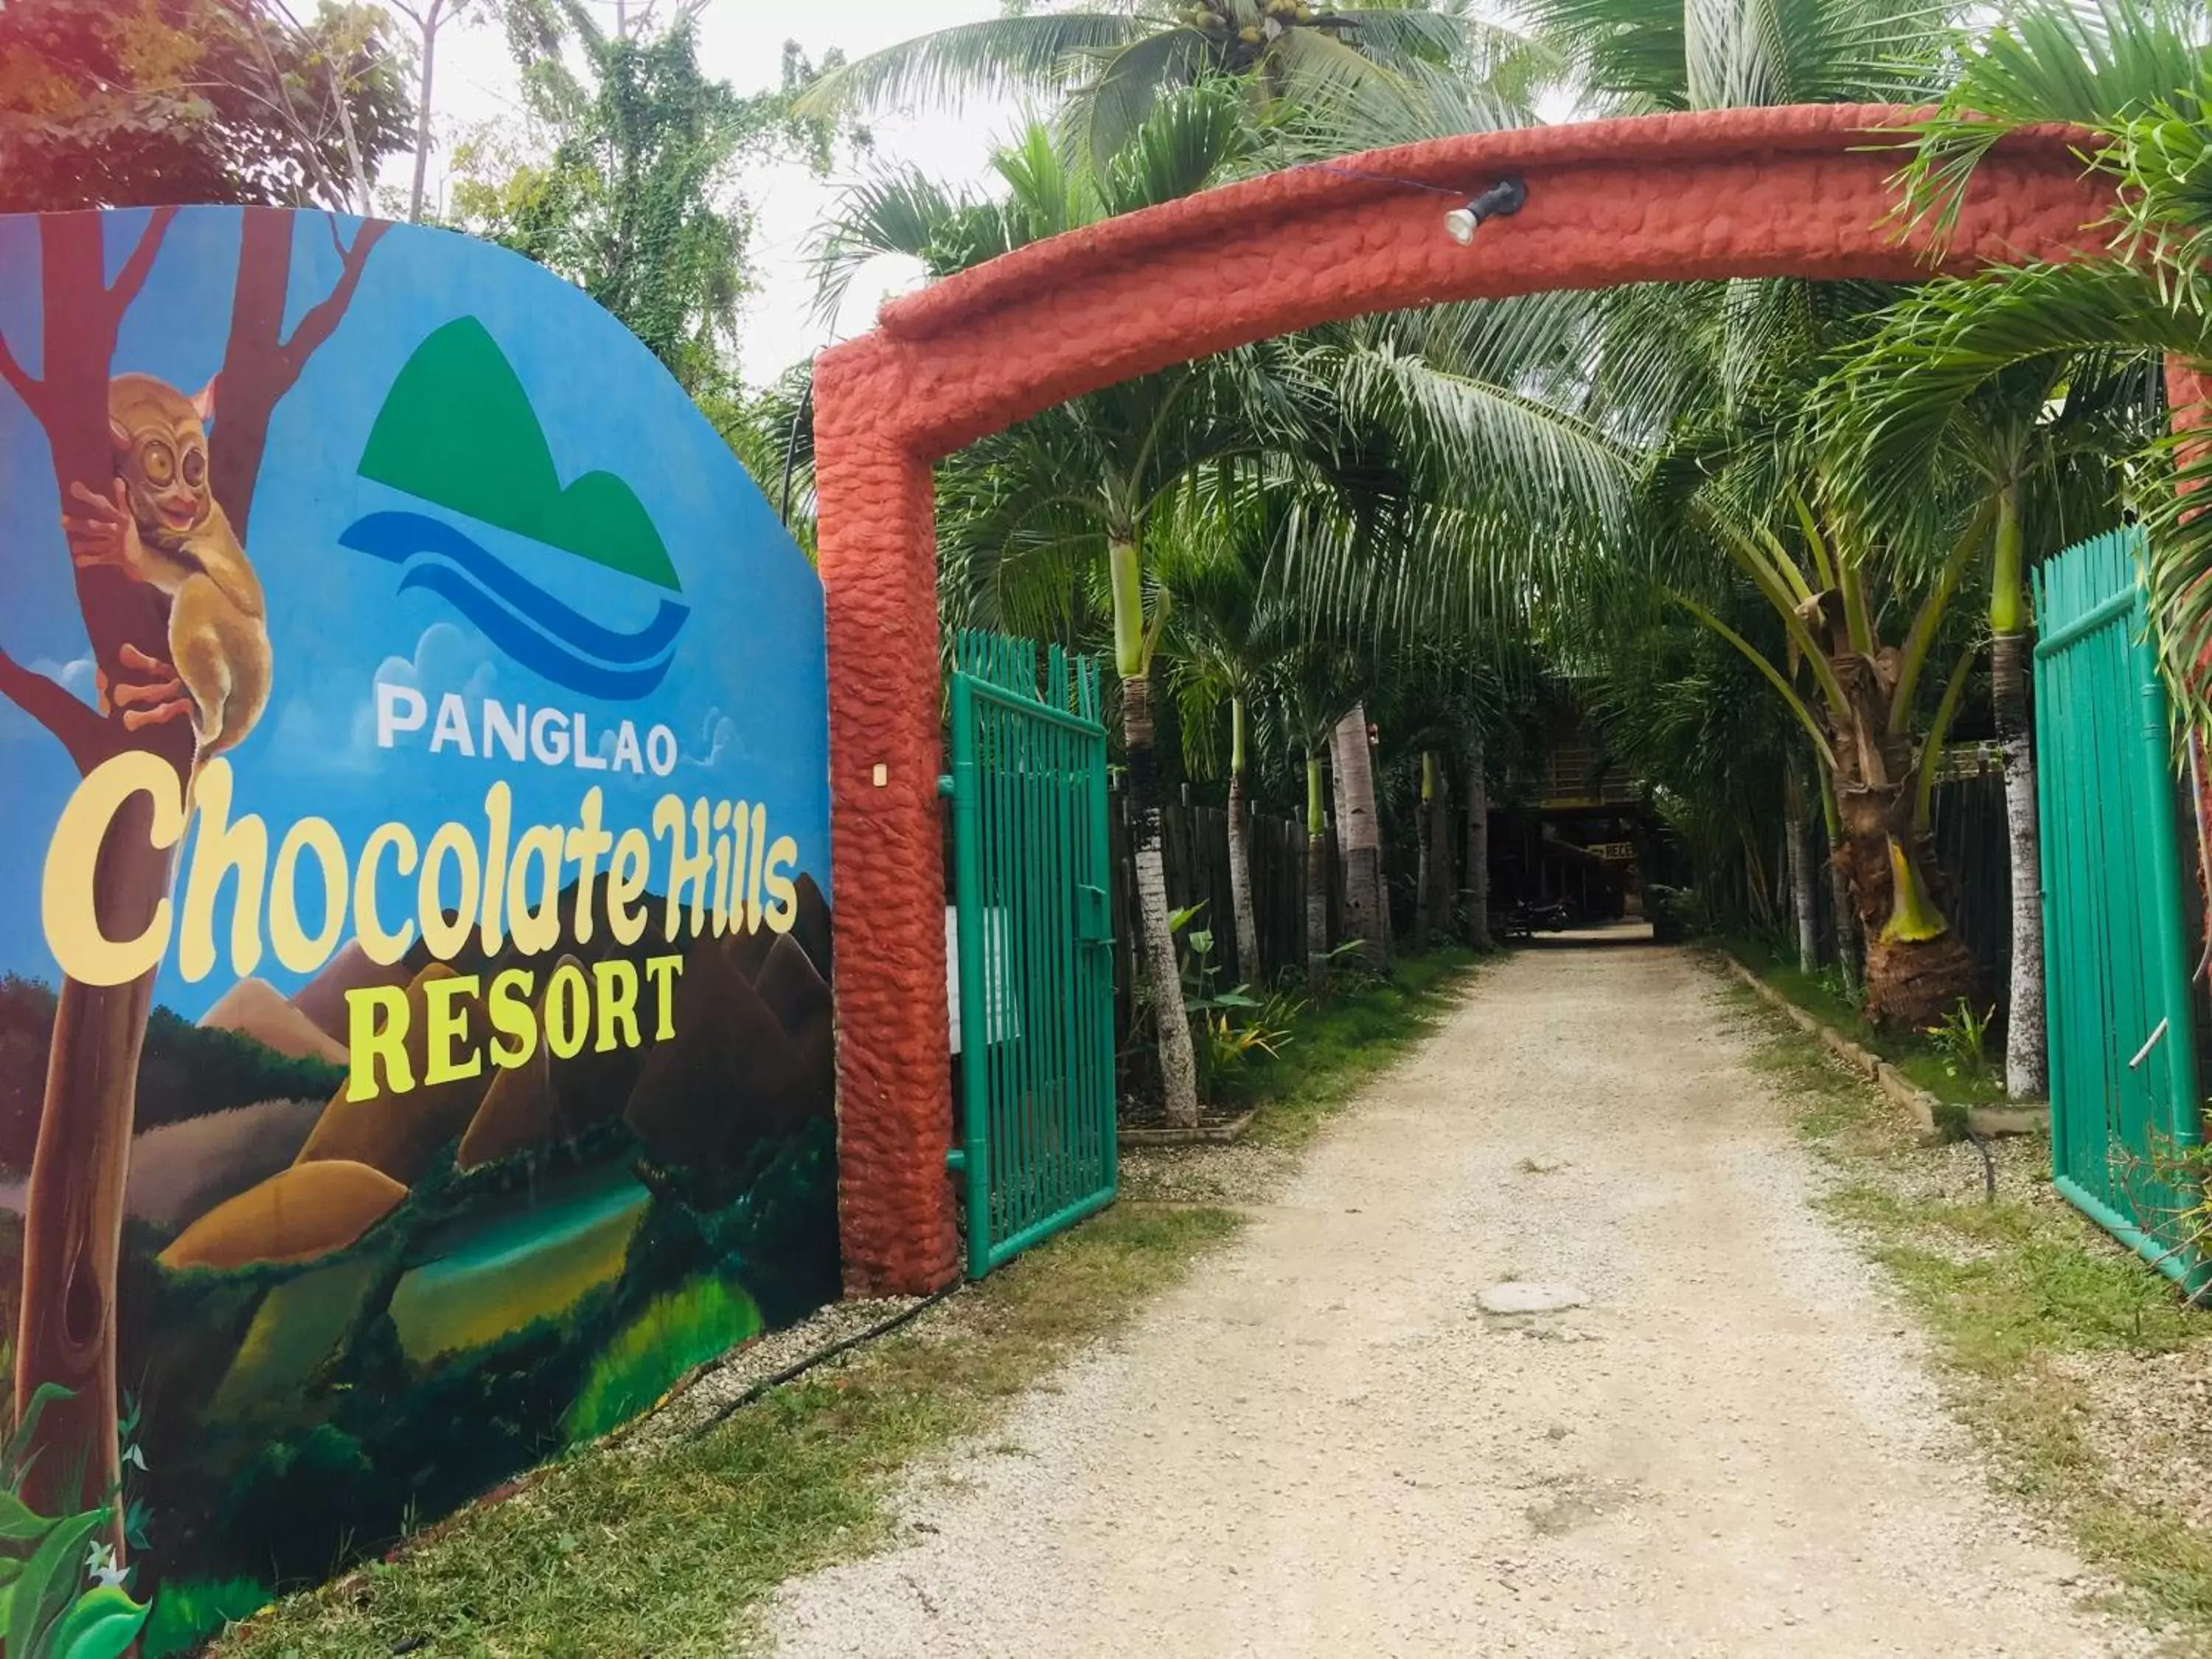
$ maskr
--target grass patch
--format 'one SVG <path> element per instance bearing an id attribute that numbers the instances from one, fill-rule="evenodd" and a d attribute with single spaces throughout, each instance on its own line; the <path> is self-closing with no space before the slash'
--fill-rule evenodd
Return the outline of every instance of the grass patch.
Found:
<path id="1" fill-rule="evenodd" d="M 1852 1227 L 1926 1327 L 1964 1414 L 1991 1452 L 1995 1478 L 2064 1526 L 2084 1556 L 2130 1590 L 2142 1613 L 2179 1625 L 2197 1644 L 2212 1639 L 2212 1536 L 2185 1521 L 2139 1480 L 2123 1480 L 2084 1431 L 2092 1407 L 2081 1357 L 2172 1355 L 2212 1339 L 2212 1316 L 2185 1309 L 2171 1282 L 2111 1240 L 2042 1184 L 2045 1170 L 2015 1165 L 1994 1202 L 1929 1176 L 1929 1162 L 1948 1155 L 1919 1143 L 1889 1103 L 1739 985 L 1729 985 L 1727 998 L 1761 1036 L 1752 1064 L 1775 1079 L 1798 1108 L 1798 1128 L 1843 1176 L 1824 1206 Z M 2048 1157 L 2039 1141 L 2023 1152 Z"/>
<path id="2" fill-rule="evenodd" d="M 466 1512 L 404 1554 L 285 1601 L 222 1643 L 223 1659 L 379 1659 L 410 1643 L 444 1659 L 606 1659 L 606 1656 L 720 1659 L 740 1649 L 764 1598 L 783 1580 L 879 1545 L 890 1535 L 886 1498 L 911 1460 L 960 1436 L 988 1433 L 1006 1403 L 1085 1344 L 1109 1332 L 1237 1231 L 1243 1218 L 1227 1206 L 1121 1204 L 1025 1255 L 911 1327 L 772 1393 L 701 1438 L 579 1449 L 509 1501 Z M 1239 1081 L 1244 1097 L 1261 1108 L 1252 1134 L 1293 1148 L 1432 1024 L 1476 957 L 1453 949 L 1403 959 L 1393 981 L 1364 982 L 1300 1018 L 1282 1057 L 1252 1066 Z"/>
<path id="3" fill-rule="evenodd" d="M 225 1659 L 368 1659 L 413 1643 L 436 1655 L 574 1659 L 648 1654 L 658 1659 L 728 1656 L 761 1601 L 782 1580 L 880 1542 L 889 1535 L 884 1498 L 896 1474 L 915 1455 L 988 1425 L 998 1407 L 1077 1346 L 1121 1322 L 1145 1295 L 1169 1285 L 1239 1223 L 1226 1209 L 1117 1207 L 1027 1255 L 946 1304 L 938 1316 L 779 1389 L 701 1438 L 631 1449 L 588 1448 L 556 1464 L 516 1498 L 468 1512 L 420 1547 L 285 1602 L 224 1641 Z"/>
<path id="4" fill-rule="evenodd" d="M 1452 945 L 1399 958 L 1389 980 L 1360 976 L 1300 1015 L 1279 1054 L 1257 1057 L 1221 1091 L 1225 1103 L 1258 1108 L 1248 1137 L 1258 1144 L 1293 1151 L 1303 1146 L 1323 1122 L 1356 1095 L 1362 1085 L 1393 1065 L 1409 1044 L 1428 1032 L 1450 1006 L 1482 955 L 1467 946 Z"/>
<path id="5" fill-rule="evenodd" d="M 1790 1001 L 1893 1065 L 1911 1082 L 1943 1102 L 1966 1106 L 1999 1106 L 2009 1104 L 1996 1054 L 1979 1069 L 1958 1062 L 1921 1037 L 1875 1030 L 1854 1001 L 1842 994 L 1826 973 L 1806 973 L 1768 940 L 1754 936 L 1733 936 L 1720 941 L 1725 949 Z"/>

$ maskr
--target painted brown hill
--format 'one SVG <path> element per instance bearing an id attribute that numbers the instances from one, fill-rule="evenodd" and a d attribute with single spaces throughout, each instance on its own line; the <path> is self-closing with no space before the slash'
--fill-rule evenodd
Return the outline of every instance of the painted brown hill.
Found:
<path id="1" fill-rule="evenodd" d="M 368 1165 L 341 1158 L 292 1166 L 222 1204 L 188 1226 L 159 1256 L 168 1267 L 235 1268 L 256 1263 L 306 1261 L 352 1244 L 405 1199 L 407 1188 Z"/>
<path id="2" fill-rule="evenodd" d="M 300 1164 L 325 1159 L 350 1160 L 377 1169 L 403 1185 L 412 1185 L 470 1121 L 490 1083 L 486 1073 L 438 1084 L 422 1083 L 427 1059 L 428 1018 L 425 987 L 434 981 L 455 977 L 454 969 L 434 962 L 415 975 L 406 988 L 409 1022 L 404 1046 L 416 1087 L 404 1094 L 384 1093 L 358 1101 L 349 1099 L 343 1085 L 332 1098 L 298 1158 Z M 485 1025 L 481 1006 L 470 998 L 456 1005 L 475 1039 L 481 1042 Z"/>
<path id="3" fill-rule="evenodd" d="M 264 980 L 251 976 L 239 980 L 197 1022 L 201 1028 L 231 1030 L 249 1036 L 278 1054 L 292 1058 L 310 1058 L 334 1064 L 345 1064 L 348 1054 L 343 1043 L 321 1027 Z"/>
<path id="4" fill-rule="evenodd" d="M 293 1164 L 198 1217 L 163 1256 L 170 1265 L 216 1267 L 304 1260 L 350 1245 L 391 1212 L 450 1146 L 461 1173 L 555 1149 L 619 1114 L 649 1157 L 665 1165 L 729 1169 L 834 1108 L 833 1014 L 828 977 L 831 916 L 817 884 L 801 877 L 794 927 L 781 935 L 766 928 L 685 940 L 672 1007 L 672 1036 L 658 1041 L 644 961 L 672 948 L 658 925 L 628 946 L 616 940 L 602 912 L 586 939 L 556 957 L 526 957 L 509 944 L 495 953 L 466 951 L 451 963 L 409 959 L 407 1060 L 418 1079 L 427 1060 L 427 985 L 464 973 L 488 980 L 511 966 L 533 971 L 540 1000 L 555 969 L 566 961 L 585 968 L 620 957 L 640 967 L 641 1045 L 554 1058 L 541 1041 L 525 1066 L 354 1102 L 343 1085 L 323 1109 Z M 466 1048 L 486 1047 L 491 1034 L 480 998 L 458 1003 Z M 325 981 L 337 994 L 381 981 L 356 965 Z"/>
<path id="5" fill-rule="evenodd" d="M 371 961 L 357 939 L 349 940 L 316 975 L 292 997 L 293 1004 L 310 1022 L 343 1048 L 349 1040 L 347 991 L 356 988 L 407 985 L 415 972 L 404 963 L 381 966 Z"/>

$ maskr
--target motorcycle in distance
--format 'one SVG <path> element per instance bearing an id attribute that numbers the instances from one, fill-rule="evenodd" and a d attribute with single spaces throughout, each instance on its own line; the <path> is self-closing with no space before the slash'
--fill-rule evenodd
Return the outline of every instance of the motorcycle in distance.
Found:
<path id="1" fill-rule="evenodd" d="M 1528 933 L 1563 931 L 1573 926 L 1573 920 L 1564 901 L 1549 900 L 1546 901 L 1522 901 L 1514 906 L 1516 918 Z"/>

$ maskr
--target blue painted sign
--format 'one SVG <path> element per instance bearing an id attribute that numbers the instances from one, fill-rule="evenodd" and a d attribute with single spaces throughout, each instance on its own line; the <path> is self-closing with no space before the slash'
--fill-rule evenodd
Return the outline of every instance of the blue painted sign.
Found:
<path id="1" fill-rule="evenodd" d="M 97 1616 L 153 1656 L 187 1646 L 282 1581 L 309 1577 L 646 1406 L 690 1366 L 836 1292 L 825 673 L 820 583 L 719 435 L 640 344 L 576 290 L 517 256 L 448 234 L 270 210 L 196 209 L 0 219 L 0 750 L 10 781 L 1 795 L 0 1237 L 21 1434 L 0 1481 L 41 1531 L 0 1549 L 30 1564 L 58 1528 L 85 1540 L 36 1589 L 43 1644 Z"/>

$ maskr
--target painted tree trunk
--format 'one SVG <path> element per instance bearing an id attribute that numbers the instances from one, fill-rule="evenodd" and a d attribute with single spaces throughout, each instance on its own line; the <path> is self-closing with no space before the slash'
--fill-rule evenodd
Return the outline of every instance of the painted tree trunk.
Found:
<path id="1" fill-rule="evenodd" d="M 1492 948 L 1489 915 L 1487 794 L 1485 747 L 1479 730 L 1468 740 L 1466 755 L 1468 778 L 1468 815 L 1462 892 L 1467 915 L 1468 942 L 1480 951 Z"/>
<path id="2" fill-rule="evenodd" d="M 92 986 L 66 977 L 59 987 L 24 1214 L 22 1285 L 15 1343 L 15 1401 L 19 1422 L 42 1387 L 60 1389 L 41 1412 L 21 1495 L 35 1511 L 50 1517 L 102 1504 L 119 1484 L 115 1301 L 139 1061 L 157 969 L 121 985 Z M 107 386 L 118 326 L 166 232 L 168 216 L 157 211 L 142 234 L 138 249 L 112 286 L 105 283 L 101 222 L 94 216 L 47 218 L 40 226 L 45 316 L 40 381 L 21 392 L 48 435 L 59 503 L 77 482 L 105 494 L 115 474 L 107 426 Z M 172 844 L 155 845 L 154 804 L 140 793 L 120 813 L 94 865 L 94 906 L 107 938 L 137 938 L 169 892 Z M 127 674 L 119 655 L 125 643 L 167 659 L 166 609 L 155 592 L 110 568 L 76 569 L 80 605 L 98 665 L 111 680 Z M 10 694 L 60 739 L 82 772 L 131 749 L 154 750 L 175 769 L 180 804 L 194 747 L 185 722 L 135 734 L 73 698 L 40 710 L 30 694 L 41 677 L 26 671 Z M 100 1535 L 120 1560 L 125 1543 L 118 1504 Z"/>
<path id="3" fill-rule="evenodd" d="M 1163 859 L 1148 676 L 1140 673 L 1124 678 L 1121 684 L 1130 838 L 1136 877 L 1142 963 L 1153 1004 L 1165 1119 L 1173 1127 L 1195 1127 L 1198 1117 L 1194 1053 L 1189 1024 L 1183 1009 L 1181 977 L 1171 929 Z"/>
<path id="4" fill-rule="evenodd" d="M 1801 971 L 1810 975 L 1818 968 L 1817 916 L 1812 853 L 1802 788 L 1798 771 L 1794 765 L 1786 772 L 1784 811 L 1785 855 Z"/>
<path id="5" fill-rule="evenodd" d="M 1328 826 L 1324 817 L 1321 754 L 1310 750 L 1307 757 L 1307 830 L 1305 860 L 1305 955 L 1309 994 L 1318 1000 L 1328 989 L 1329 879 Z"/>
<path id="6" fill-rule="evenodd" d="M 26 1206 L 22 1291 L 14 1383 L 19 1416 L 43 1388 L 63 1389 L 43 1409 L 25 1497 L 46 1512 L 106 1501 L 118 1484 L 114 1300 L 139 1060 L 157 969 L 125 984 L 94 988 L 66 979 L 60 988 Z M 50 436 L 60 499 L 78 481 L 106 493 L 114 465 L 106 434 L 107 380 L 118 325 L 166 232 L 167 216 L 156 213 L 113 284 L 102 283 L 105 253 L 98 220 L 47 221 L 40 229 L 46 310 L 41 380 L 22 390 Z M 290 268 L 291 216 L 262 209 L 243 214 L 237 301 L 222 370 L 224 412 L 214 454 L 214 491 L 243 537 L 272 410 L 342 313 L 379 230 L 365 228 L 343 260 L 340 286 L 278 343 Z M 135 735 L 78 706 L 73 722 L 90 721 L 86 732 L 53 728 L 82 769 L 128 749 L 151 750 L 177 772 L 173 816 L 139 795 L 125 809 L 94 866 L 95 903 L 109 938 L 137 937 L 168 896 L 194 757 L 189 726 Z M 79 570 L 79 600 L 103 673 L 118 678 L 123 645 L 167 658 L 167 618 L 154 591 L 105 569 Z M 120 1514 L 111 1518 L 107 1540 L 121 1559 Z"/>
<path id="7" fill-rule="evenodd" d="M 1381 871 L 1379 824 L 1376 810 L 1372 766 L 1364 704 L 1355 704 L 1336 724 L 1332 737 L 1332 760 L 1340 785 L 1342 812 L 1337 830 L 1344 869 L 1346 936 L 1358 940 L 1371 963 L 1380 968 L 1388 961 Z"/>
<path id="8" fill-rule="evenodd" d="M 120 1490 L 115 1304 L 138 1067 L 159 966 L 128 983 L 95 987 L 65 978 L 59 989 L 24 1215 L 22 1279 L 14 1383 L 18 1419 L 46 1389 L 21 1496 L 45 1515 L 107 1503 Z M 77 482 L 105 492 L 115 477 L 106 402 L 118 323 L 137 295 L 166 232 L 171 212 L 157 209 L 113 282 L 105 282 L 101 221 L 93 216 L 47 218 L 40 228 L 46 315 L 40 380 L 16 388 L 49 435 L 60 501 Z M 295 219 L 282 210 L 246 208 L 241 216 L 240 264 L 221 379 L 222 404 L 210 454 L 210 483 L 239 537 L 245 537 L 272 411 L 344 313 L 382 227 L 364 225 L 342 254 L 337 283 L 283 337 Z M 137 938 L 168 896 L 189 803 L 195 756 L 191 725 L 176 721 L 135 733 L 70 698 L 52 705 L 36 694 L 39 676 L 10 668 L 7 692 L 59 738 L 82 770 L 131 750 L 151 752 L 177 774 L 175 794 L 160 804 L 141 792 L 119 813 L 94 866 L 94 908 L 107 938 Z M 110 682 L 128 674 L 119 658 L 125 643 L 159 659 L 169 656 L 166 609 L 155 591 L 107 568 L 77 569 L 78 597 L 97 661 Z M 125 1549 L 119 1502 L 102 1534 L 118 1564 Z"/>
<path id="9" fill-rule="evenodd" d="M 1996 635 L 1991 641 L 1992 696 L 2005 790 L 2010 887 L 2011 935 L 2005 1066 L 2007 1093 L 2015 1100 L 2039 1099 L 2048 1095 L 2039 811 L 2035 759 L 2027 706 L 2027 678 L 2032 637 L 2023 631 Z"/>

